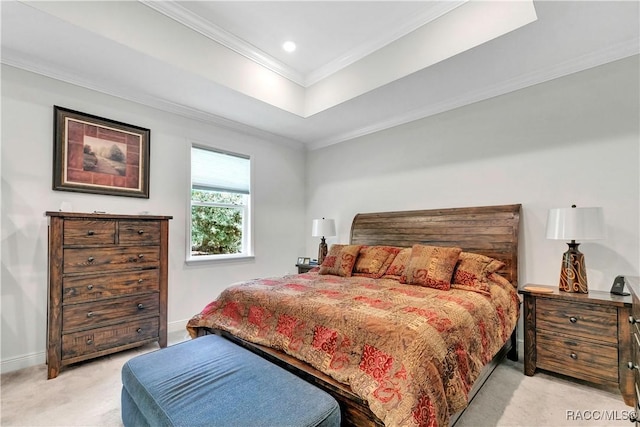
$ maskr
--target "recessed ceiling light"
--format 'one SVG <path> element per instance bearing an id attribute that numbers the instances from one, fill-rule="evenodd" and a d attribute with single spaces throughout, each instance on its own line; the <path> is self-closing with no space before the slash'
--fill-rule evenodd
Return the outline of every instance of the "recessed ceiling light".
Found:
<path id="1" fill-rule="evenodd" d="M 291 52 L 295 51 L 296 47 L 296 44 L 292 41 L 286 41 L 282 46 L 285 51 L 287 52 Z"/>

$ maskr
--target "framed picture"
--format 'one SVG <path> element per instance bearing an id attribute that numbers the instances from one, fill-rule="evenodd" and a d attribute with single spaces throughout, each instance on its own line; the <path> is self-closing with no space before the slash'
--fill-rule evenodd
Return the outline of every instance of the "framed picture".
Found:
<path id="1" fill-rule="evenodd" d="M 304 260 L 306 259 L 303 257 L 298 257 L 297 260 L 297 264 L 305 264 Z"/>
<path id="2" fill-rule="evenodd" d="M 304 258 L 303 260 L 303 264 L 308 265 L 310 262 L 310 258 Z"/>
<path id="3" fill-rule="evenodd" d="M 140 127 L 87 114 L 54 105 L 54 142 L 53 189 L 57 190 L 130 197 L 149 198 L 149 168 L 150 130 Z"/>

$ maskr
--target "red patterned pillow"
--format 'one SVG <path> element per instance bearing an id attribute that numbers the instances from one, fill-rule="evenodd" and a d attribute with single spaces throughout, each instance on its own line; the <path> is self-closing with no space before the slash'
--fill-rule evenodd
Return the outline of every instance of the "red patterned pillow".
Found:
<path id="1" fill-rule="evenodd" d="M 400 250 L 399 248 L 388 246 L 361 246 L 355 265 L 353 275 L 374 278 L 380 278 L 385 273 Z"/>
<path id="2" fill-rule="evenodd" d="M 488 280 L 488 276 L 504 267 L 504 263 L 498 260 L 479 254 L 463 252 L 459 255 L 459 260 L 454 271 L 452 288 L 462 289 L 477 292 L 489 296 L 490 292 Z"/>
<path id="3" fill-rule="evenodd" d="M 400 250 L 391 263 L 383 277 L 391 279 L 400 280 L 404 273 L 410 257 L 411 256 L 412 248 L 399 248 Z"/>
<path id="4" fill-rule="evenodd" d="M 423 286 L 443 290 L 449 290 L 450 288 L 454 269 L 462 249 L 458 248 L 418 245 L 413 245 L 410 258 L 404 274 L 401 279 L 401 283 Z"/>
<path id="5" fill-rule="evenodd" d="M 361 245 L 345 245 L 335 244 L 331 246 L 328 254 L 320 267 L 319 274 L 325 275 L 328 274 L 346 277 L 350 277 L 360 249 Z"/>

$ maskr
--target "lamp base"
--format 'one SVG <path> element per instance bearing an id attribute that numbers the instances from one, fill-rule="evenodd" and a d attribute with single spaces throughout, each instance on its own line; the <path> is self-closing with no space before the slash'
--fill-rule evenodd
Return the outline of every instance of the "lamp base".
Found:
<path id="1" fill-rule="evenodd" d="M 560 291 L 576 293 L 588 293 L 587 276 L 585 265 L 584 256 L 578 249 L 579 243 L 572 242 L 568 243 L 569 249 L 563 254 L 563 258 L 561 268 L 559 287 Z"/>
<path id="2" fill-rule="evenodd" d="M 318 265 L 322 265 L 323 262 L 328 252 L 328 248 L 324 237 L 321 238 L 321 243 L 319 244 L 318 257 Z"/>

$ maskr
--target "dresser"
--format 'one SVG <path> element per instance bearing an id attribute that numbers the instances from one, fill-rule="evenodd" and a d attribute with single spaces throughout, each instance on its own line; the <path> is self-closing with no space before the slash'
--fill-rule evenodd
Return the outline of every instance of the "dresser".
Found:
<path id="1" fill-rule="evenodd" d="M 608 292 L 591 291 L 587 294 L 560 292 L 557 287 L 534 285 L 527 285 L 550 292 L 529 291 L 526 286 L 520 291 L 524 296 L 523 310 L 524 330 L 524 374 L 532 377 L 537 368 L 543 369 L 592 383 L 606 389 L 618 389 L 627 405 L 633 406 L 635 398 L 632 373 L 628 366 L 631 355 L 631 348 L 630 344 L 631 332 L 629 317 L 631 313 L 631 297 L 613 295 Z"/>
<path id="2" fill-rule="evenodd" d="M 640 278 L 635 277 L 627 279 L 628 288 L 631 292 L 632 298 L 632 304 L 631 315 L 628 320 L 631 326 L 631 358 L 628 364 L 629 369 L 633 372 L 633 379 L 634 393 L 633 404 L 635 413 L 632 421 L 634 421 L 636 426 L 640 426 L 640 419 L 638 416 L 640 413 Z"/>
<path id="3" fill-rule="evenodd" d="M 168 224 L 171 216 L 148 216 L 52 212 L 46 212 L 48 219 L 48 287 L 49 295 L 48 308 L 47 361 L 49 379 L 57 377 L 63 366 L 157 341 L 162 348 L 167 346 Z"/>

